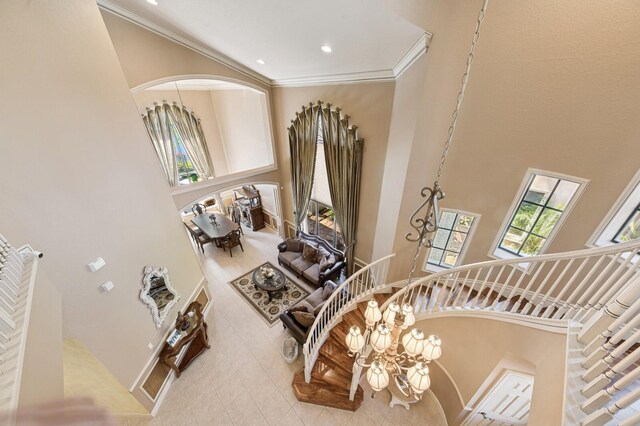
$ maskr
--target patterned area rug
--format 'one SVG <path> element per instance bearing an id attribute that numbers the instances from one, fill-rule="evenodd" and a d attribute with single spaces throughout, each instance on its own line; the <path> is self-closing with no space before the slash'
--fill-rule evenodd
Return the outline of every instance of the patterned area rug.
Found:
<path id="1" fill-rule="evenodd" d="M 266 263 L 231 281 L 229 283 L 253 308 L 271 327 L 279 320 L 280 313 L 307 297 L 310 293 L 293 281 L 285 274 L 287 290 L 278 291 L 273 294 L 273 299 L 270 303 L 267 292 L 255 287 L 252 278 L 253 272 L 263 266 L 267 265 L 274 269 L 278 269 L 269 262 Z"/>

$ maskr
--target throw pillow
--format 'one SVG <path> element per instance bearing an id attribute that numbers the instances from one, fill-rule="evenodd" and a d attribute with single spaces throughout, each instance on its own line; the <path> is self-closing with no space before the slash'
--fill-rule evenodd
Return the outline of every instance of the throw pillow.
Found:
<path id="1" fill-rule="evenodd" d="M 302 252 L 304 243 L 301 241 L 297 239 L 291 239 L 291 238 L 286 240 L 286 247 L 287 251 L 298 252 Z"/>
<path id="2" fill-rule="evenodd" d="M 318 288 L 305 299 L 309 304 L 315 308 L 318 305 L 324 300 L 323 297 L 323 290 L 322 288 Z"/>
<path id="3" fill-rule="evenodd" d="M 335 255 L 331 254 L 330 255 L 322 259 L 319 264 L 319 271 L 322 272 L 329 269 L 335 265 L 336 261 Z"/>
<path id="4" fill-rule="evenodd" d="M 326 257 L 328 258 L 330 254 L 331 253 L 324 248 L 325 247 L 319 246 L 318 247 L 318 252 L 316 262 L 319 263 L 320 263 L 321 259 Z"/>
<path id="5" fill-rule="evenodd" d="M 297 312 L 293 312 L 293 315 L 297 322 L 298 321 L 303 327 L 308 327 L 312 326 L 314 321 L 315 321 L 315 316 L 311 313 L 299 311 L 295 311 Z"/>
<path id="6" fill-rule="evenodd" d="M 302 252 L 303 254 L 302 255 L 303 259 L 308 261 L 309 262 L 315 263 L 316 258 L 317 254 L 317 249 L 313 246 L 306 243 L 305 242 L 304 247 L 304 248 Z"/>
<path id="7" fill-rule="evenodd" d="M 290 314 L 291 313 L 296 312 L 307 312 L 311 313 L 314 312 L 314 307 L 309 304 L 306 300 L 302 300 L 297 304 L 289 309 Z"/>
<path id="8" fill-rule="evenodd" d="M 335 289 L 336 288 L 331 285 L 324 284 L 326 285 L 323 287 L 322 296 L 322 300 L 325 301 L 328 299 Z"/>

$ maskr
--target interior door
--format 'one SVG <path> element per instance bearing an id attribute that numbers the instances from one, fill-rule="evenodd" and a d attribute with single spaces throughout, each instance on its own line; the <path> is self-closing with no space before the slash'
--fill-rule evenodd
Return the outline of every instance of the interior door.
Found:
<path id="1" fill-rule="evenodd" d="M 473 412 L 462 425 L 469 426 L 481 425 L 504 426 L 519 426 L 528 424 L 528 417 L 530 409 L 534 380 L 533 376 L 518 372 L 510 371 L 506 371 Z"/>

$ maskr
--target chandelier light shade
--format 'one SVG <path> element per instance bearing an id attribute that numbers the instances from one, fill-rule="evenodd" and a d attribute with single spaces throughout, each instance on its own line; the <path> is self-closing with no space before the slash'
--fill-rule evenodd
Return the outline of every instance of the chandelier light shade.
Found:
<path id="1" fill-rule="evenodd" d="M 421 362 L 417 362 L 414 366 L 410 367 L 407 372 L 407 378 L 412 389 L 416 393 L 420 394 L 429 389 L 430 385 L 429 369 L 427 365 Z"/>
<path id="2" fill-rule="evenodd" d="M 433 361 L 439 359 L 442 354 L 442 350 L 441 345 L 442 344 L 441 339 L 434 335 L 430 335 L 426 340 L 424 349 L 422 353 L 423 357 L 428 361 Z"/>
<path id="3" fill-rule="evenodd" d="M 410 327 L 415 324 L 415 317 L 413 313 L 413 308 L 410 304 L 406 303 L 402 305 L 402 313 L 404 316 L 404 320 L 403 325 L 406 327 Z"/>
<path id="4" fill-rule="evenodd" d="M 385 368 L 385 366 L 383 362 L 379 360 L 374 360 L 366 374 L 367 380 L 373 390 L 377 392 L 387 387 L 389 383 L 389 375 Z"/>
<path id="5" fill-rule="evenodd" d="M 371 338 L 370 343 L 374 351 L 381 353 L 386 351 L 390 347 L 392 342 L 390 330 L 386 324 L 380 324 L 371 334 Z"/>
<path id="6" fill-rule="evenodd" d="M 350 352 L 355 353 L 359 352 L 365 344 L 365 340 L 361 333 L 360 329 L 356 326 L 352 326 L 349 330 L 349 332 L 346 337 L 345 341 Z"/>
<path id="7" fill-rule="evenodd" d="M 364 314 L 366 322 L 368 326 L 372 326 L 382 318 L 382 314 L 378 306 L 378 303 L 374 300 L 370 300 L 367 305 L 367 307 Z"/>
<path id="8" fill-rule="evenodd" d="M 394 324 L 396 313 L 397 315 L 400 311 L 400 307 L 396 302 L 392 302 L 387 308 L 383 314 L 382 318 L 387 325 L 391 326 Z"/>
<path id="9" fill-rule="evenodd" d="M 424 341 L 424 334 L 421 330 L 417 329 L 412 329 L 410 333 L 406 334 L 402 339 L 402 343 L 406 353 L 411 357 L 415 357 L 419 355 L 423 352 L 425 346 Z"/>

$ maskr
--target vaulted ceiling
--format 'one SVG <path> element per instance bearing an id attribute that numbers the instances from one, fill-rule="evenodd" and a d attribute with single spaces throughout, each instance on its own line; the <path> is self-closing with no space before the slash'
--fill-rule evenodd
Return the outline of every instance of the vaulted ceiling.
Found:
<path id="1" fill-rule="evenodd" d="M 218 52 L 271 80 L 311 79 L 363 74 L 389 74 L 416 45 L 424 42 L 424 30 L 398 16 L 387 7 L 385 0 L 325 0 L 321 1 L 251 0 L 194 0 L 188 1 L 160 0 L 154 5 L 145 0 L 97 0 L 102 7 L 115 10 L 133 20 L 157 26 L 203 48 Z M 333 51 L 327 54 L 320 49 L 322 45 L 329 45 Z M 257 63 L 258 58 L 265 64 Z"/>

